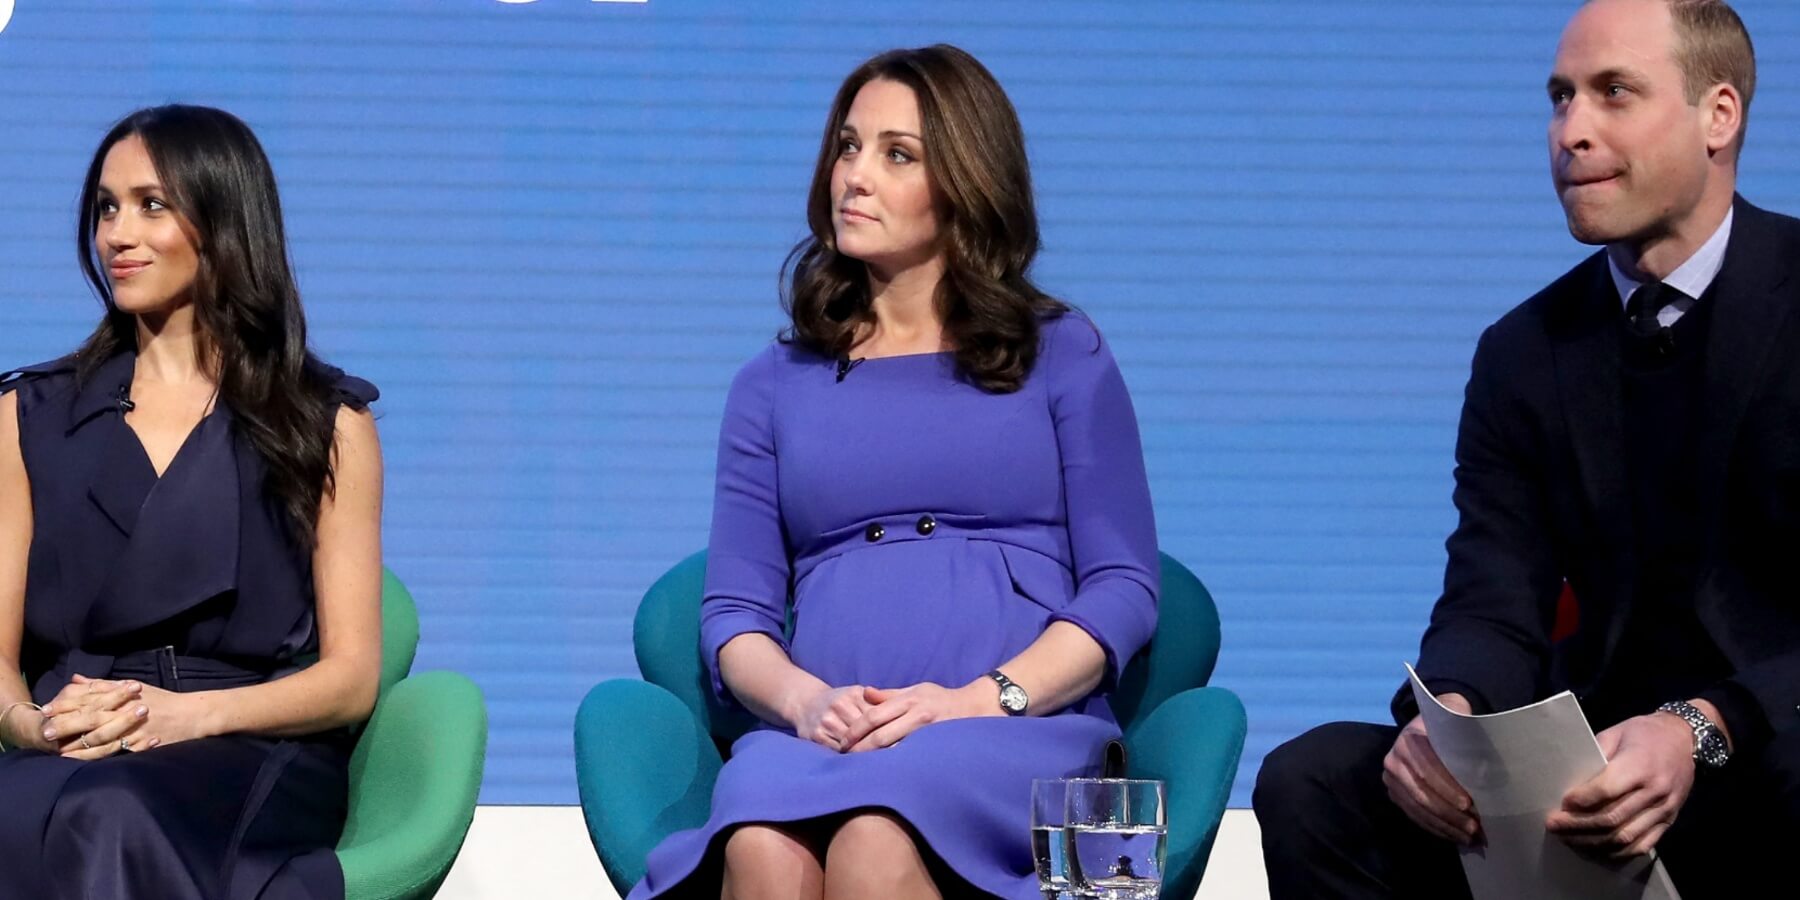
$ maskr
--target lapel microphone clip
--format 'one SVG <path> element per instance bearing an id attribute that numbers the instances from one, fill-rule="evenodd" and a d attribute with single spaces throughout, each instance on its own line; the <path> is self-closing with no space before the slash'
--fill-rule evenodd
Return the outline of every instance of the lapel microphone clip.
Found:
<path id="1" fill-rule="evenodd" d="M 838 357 L 836 364 L 836 383 L 842 383 L 850 372 L 857 366 L 864 362 L 864 358 L 850 359 L 846 354 Z"/>

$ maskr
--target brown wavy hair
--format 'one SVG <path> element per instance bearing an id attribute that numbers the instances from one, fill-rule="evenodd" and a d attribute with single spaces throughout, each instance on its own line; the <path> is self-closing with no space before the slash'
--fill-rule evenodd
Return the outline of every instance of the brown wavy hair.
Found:
<path id="1" fill-rule="evenodd" d="M 145 146 L 172 205 L 189 226 L 200 260 L 193 298 L 201 365 L 217 375 L 220 400 L 232 410 L 237 427 L 267 465 L 266 490 L 281 504 L 302 547 L 312 548 L 321 500 L 333 487 L 334 414 L 326 366 L 308 350 L 304 315 L 288 255 L 275 178 L 263 148 L 245 122 L 224 111 L 202 106 L 170 105 L 138 110 L 120 121 L 103 137 L 90 162 L 81 195 L 76 247 L 85 276 L 106 307 L 105 318 L 75 354 L 81 381 L 113 355 L 137 349 L 136 317 L 116 308 L 95 241 L 100 173 L 110 148 L 136 135 Z"/>
<path id="2" fill-rule="evenodd" d="M 911 87 L 919 104 L 926 171 L 946 207 L 941 239 L 946 271 L 936 290 L 935 305 L 962 372 L 983 389 L 998 393 L 1018 391 L 1036 362 L 1040 320 L 1065 313 L 1070 307 L 1040 290 L 1027 275 L 1039 247 L 1039 233 L 1023 133 L 1013 105 L 993 75 L 968 52 L 941 43 L 925 48 L 891 50 L 867 60 L 845 79 L 832 103 L 808 197 L 807 220 L 811 234 L 794 247 L 782 269 L 783 305 L 793 321 L 781 338 L 831 357 L 847 356 L 860 329 L 874 322 L 866 264 L 839 252 L 835 240 L 832 177 L 842 127 L 858 91 L 870 81 L 887 80 Z"/>

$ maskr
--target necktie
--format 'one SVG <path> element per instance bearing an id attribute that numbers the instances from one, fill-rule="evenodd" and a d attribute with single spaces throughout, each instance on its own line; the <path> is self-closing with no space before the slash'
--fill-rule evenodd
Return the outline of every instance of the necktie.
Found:
<path id="1" fill-rule="evenodd" d="M 1681 291 L 1659 281 L 1645 284 L 1632 293 L 1626 307 L 1626 315 L 1630 329 L 1636 336 L 1649 337 L 1657 335 L 1663 328 L 1657 318 L 1661 310 L 1674 303 L 1691 299 Z"/>

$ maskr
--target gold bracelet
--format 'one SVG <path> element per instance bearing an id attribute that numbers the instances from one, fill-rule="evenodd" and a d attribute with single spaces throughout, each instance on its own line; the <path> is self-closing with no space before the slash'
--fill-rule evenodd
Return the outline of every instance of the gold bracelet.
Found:
<path id="1" fill-rule="evenodd" d="M 6 752 L 7 748 L 4 739 L 4 729 L 6 720 L 14 710 L 20 707 L 29 707 L 41 713 L 43 707 L 31 701 L 17 701 L 6 706 L 4 710 L 0 710 L 0 752 Z"/>

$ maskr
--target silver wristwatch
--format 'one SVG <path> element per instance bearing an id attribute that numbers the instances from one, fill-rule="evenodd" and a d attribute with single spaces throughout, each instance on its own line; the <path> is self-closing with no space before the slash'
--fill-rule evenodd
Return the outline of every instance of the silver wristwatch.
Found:
<path id="1" fill-rule="evenodd" d="M 988 673 L 988 676 L 1000 685 L 999 704 L 1004 712 L 1011 716 L 1019 716 L 1025 713 L 1029 701 L 1026 691 L 997 669 Z"/>
<path id="2" fill-rule="evenodd" d="M 1720 769 L 1730 760 L 1730 752 L 1727 740 L 1719 727 L 1699 709 L 1686 701 L 1670 701 L 1659 706 L 1658 711 L 1673 714 L 1684 720 L 1693 731 L 1694 739 L 1693 757 L 1697 763 L 1710 769 Z"/>

